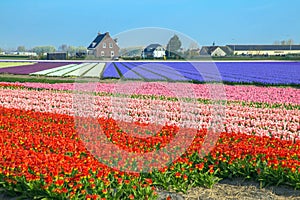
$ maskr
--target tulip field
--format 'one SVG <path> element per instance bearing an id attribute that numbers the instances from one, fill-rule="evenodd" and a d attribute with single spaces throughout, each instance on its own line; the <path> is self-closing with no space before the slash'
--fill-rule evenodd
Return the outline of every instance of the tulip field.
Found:
<path id="1" fill-rule="evenodd" d="M 204 79 L 196 77 L 196 72 L 184 67 L 189 63 L 169 64 L 170 68 L 160 69 L 158 64 L 149 70 L 150 62 L 137 69 L 135 62 L 117 62 L 115 63 L 40 63 L 7 69 L 12 73 L 20 67 L 26 75 L 53 76 L 65 75 L 87 77 L 119 78 L 123 76 L 129 80 L 110 82 L 82 82 L 66 83 L 0 82 L 0 188 L 4 189 L 6 194 L 31 199 L 100 199 L 158 199 L 162 191 L 173 191 L 184 194 L 188 190 L 195 187 L 211 188 L 221 180 L 238 177 L 259 182 L 262 186 L 277 185 L 284 185 L 296 190 L 300 190 L 300 64 L 296 62 L 280 64 L 275 62 L 273 71 L 269 68 L 271 64 L 256 63 L 251 73 L 247 67 L 248 63 L 239 69 L 224 63 L 222 67 L 218 66 L 222 80 L 233 84 L 209 83 L 195 84 L 187 81 Z M 259 86 L 234 83 L 246 81 L 260 83 Z M 214 100 L 213 93 L 218 93 L 221 99 Z M 143 81 L 131 80 L 142 76 Z M 41 70 L 31 67 L 35 65 Z M 204 74 L 210 74 L 207 69 Z M 220 92 L 213 92 L 220 88 Z M 165 82 L 160 79 L 165 78 Z"/>

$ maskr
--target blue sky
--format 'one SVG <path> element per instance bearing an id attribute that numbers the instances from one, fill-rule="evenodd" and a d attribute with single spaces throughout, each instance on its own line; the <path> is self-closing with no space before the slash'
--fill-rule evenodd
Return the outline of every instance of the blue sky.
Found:
<path id="1" fill-rule="evenodd" d="M 216 45 L 235 44 L 272 44 L 277 40 L 293 39 L 296 44 L 300 44 L 299 10 L 300 0 L 238 0 L 166 0 L 162 1 L 154 0 L 117 0 L 113 1 L 103 0 L 0 0 L 0 48 L 15 48 L 21 44 L 29 48 L 41 45 L 52 45 L 57 47 L 62 44 L 78 46 L 87 46 L 99 32 L 109 32 L 114 35 L 133 29 L 147 27 L 159 27 L 174 30 L 182 33 L 197 41 L 199 45 L 210 45 L 215 41 Z"/>

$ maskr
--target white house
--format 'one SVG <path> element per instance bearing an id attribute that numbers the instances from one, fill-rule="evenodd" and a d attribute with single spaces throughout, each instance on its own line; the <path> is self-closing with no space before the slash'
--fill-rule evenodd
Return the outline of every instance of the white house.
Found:
<path id="1" fill-rule="evenodd" d="M 203 46 L 200 51 L 200 55 L 205 56 L 211 56 L 220 57 L 227 56 L 233 54 L 233 52 L 229 47 L 225 46 Z"/>
<path id="2" fill-rule="evenodd" d="M 232 53 L 231 49 L 230 49 L 226 46 L 218 46 L 218 47 L 214 49 L 211 53 L 211 56 L 222 57 L 229 55 Z"/>
<path id="3" fill-rule="evenodd" d="M 166 50 L 159 44 L 151 44 L 145 48 L 142 53 L 142 57 L 145 58 L 163 58 L 166 54 Z"/>
<path id="4" fill-rule="evenodd" d="M 37 56 L 37 53 L 33 52 L 19 52 L 16 54 L 20 55 L 25 56 Z"/>

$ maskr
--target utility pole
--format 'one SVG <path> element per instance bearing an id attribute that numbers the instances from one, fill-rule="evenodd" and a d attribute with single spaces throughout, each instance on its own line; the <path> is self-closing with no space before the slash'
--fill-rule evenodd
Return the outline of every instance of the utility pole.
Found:
<path id="1" fill-rule="evenodd" d="M 169 51 L 168 49 L 169 59 L 170 57 L 170 51 L 171 41 L 170 39 L 169 46 Z"/>
<path id="2" fill-rule="evenodd" d="M 233 37 L 232 42 L 233 40 L 233 45 L 234 49 L 232 50 L 234 50 L 233 54 L 235 54 L 235 39 Z"/>

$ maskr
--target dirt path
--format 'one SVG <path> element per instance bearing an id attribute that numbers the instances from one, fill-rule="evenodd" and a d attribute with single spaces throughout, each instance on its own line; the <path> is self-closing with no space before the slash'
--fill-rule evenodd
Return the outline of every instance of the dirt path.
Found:
<path id="1" fill-rule="evenodd" d="M 159 191 L 158 200 L 165 200 L 169 196 L 174 200 L 236 200 L 255 200 L 259 199 L 264 200 L 283 200 L 287 199 L 296 200 L 300 200 L 300 190 L 295 190 L 292 188 L 284 186 L 275 186 L 263 188 L 261 190 L 259 183 L 252 181 L 244 181 L 241 179 L 235 179 L 233 180 L 223 180 L 218 183 L 211 189 L 204 188 L 200 187 L 194 188 L 188 191 L 187 194 L 175 193 L 176 192 Z M 0 188 L 0 200 L 18 200 L 19 197 L 11 197 L 5 194 L 1 194 L 2 190 Z"/>
<path id="2" fill-rule="evenodd" d="M 259 183 L 252 181 L 244 181 L 241 179 L 236 179 L 234 180 L 223 180 L 216 184 L 214 186 L 212 189 L 209 189 L 200 187 L 194 188 L 188 191 L 187 194 L 178 194 L 171 192 L 159 192 L 159 200 L 166 199 L 167 196 L 171 196 L 173 200 L 229 200 L 227 199 L 234 200 L 255 200 L 259 199 L 266 200 L 283 200 L 287 199 L 296 200 L 300 200 L 300 190 L 295 190 L 292 188 L 284 186 L 270 187 L 262 188 L 261 190 Z"/>

